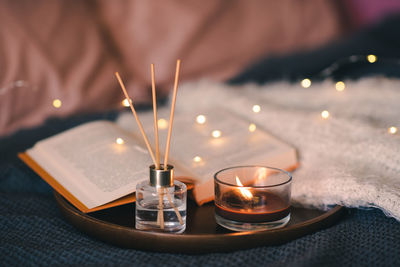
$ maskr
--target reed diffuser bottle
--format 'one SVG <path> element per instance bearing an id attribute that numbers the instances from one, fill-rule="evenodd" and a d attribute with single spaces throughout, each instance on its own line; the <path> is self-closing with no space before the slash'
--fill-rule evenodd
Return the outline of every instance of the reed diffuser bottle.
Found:
<path id="1" fill-rule="evenodd" d="M 173 166 L 169 165 L 164 169 L 162 164 L 160 169 L 156 169 L 155 165 L 150 165 L 150 179 L 138 184 L 136 188 L 136 229 L 143 230 L 157 231 L 178 233 L 182 233 L 186 227 L 186 213 L 187 207 L 186 203 L 187 195 L 187 189 L 185 184 L 178 181 L 174 181 L 173 176 Z"/>
<path id="2" fill-rule="evenodd" d="M 120 84 L 122 90 L 128 102 L 145 142 L 147 148 L 154 164 L 150 166 L 150 179 L 138 184 L 136 188 L 136 210 L 135 214 L 136 220 L 136 228 L 142 230 L 181 233 L 186 229 L 186 206 L 187 190 L 186 185 L 178 181 L 174 181 L 174 177 L 173 166 L 168 165 L 169 150 L 171 141 L 172 129 L 175 107 L 180 69 L 180 60 L 177 60 L 176 70 L 168 132 L 164 160 L 164 164 L 160 164 L 159 141 L 158 133 L 157 106 L 155 84 L 155 77 L 154 64 L 151 64 L 151 76 L 152 86 L 154 125 L 156 156 L 153 152 L 149 141 L 130 98 L 127 92 L 124 84 L 118 72 L 115 74 Z"/>

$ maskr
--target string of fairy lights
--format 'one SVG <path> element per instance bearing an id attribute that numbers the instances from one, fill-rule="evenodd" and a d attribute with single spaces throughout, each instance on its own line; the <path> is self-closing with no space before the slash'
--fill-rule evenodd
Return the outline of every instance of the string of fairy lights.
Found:
<path id="1" fill-rule="evenodd" d="M 356 62 L 361 60 L 365 60 L 371 64 L 377 62 L 378 58 L 376 55 L 371 54 L 366 56 L 351 56 L 350 58 L 340 61 L 347 62 Z M 341 63 L 342 62 L 336 62 L 331 66 L 321 72 L 323 76 L 327 76 L 331 75 L 334 71 L 338 69 Z M 337 92 L 341 92 L 345 91 L 346 87 L 345 82 L 341 81 L 337 81 L 334 86 L 334 87 Z M 309 78 L 305 78 L 300 81 L 300 85 L 304 88 L 309 88 L 312 84 L 312 80 Z M 200 114 L 196 116 L 195 121 L 198 124 L 205 124 L 207 120 L 205 115 Z M 168 126 L 168 121 L 162 118 L 158 119 L 158 127 L 161 129 L 166 129 Z M 323 120 L 327 120 L 332 116 L 328 110 L 322 110 L 320 115 Z M 222 132 L 216 129 L 211 132 L 211 138 L 219 138 L 222 136 Z M 389 134 L 393 135 L 397 134 L 398 130 L 396 126 L 389 126 L 387 130 Z M 261 112 L 261 106 L 255 103 L 251 108 L 252 112 L 257 113 Z M 255 123 L 250 123 L 248 127 L 249 132 L 255 132 L 257 128 Z M 198 163 L 204 161 L 200 156 L 196 156 L 193 158 L 193 162 Z M 129 107 L 129 103 L 127 99 L 124 99 L 121 104 L 126 107 Z M 118 140 L 121 138 L 117 138 L 117 144 L 122 144 L 124 143 Z"/>
<path id="2" fill-rule="evenodd" d="M 204 114 L 200 114 L 195 117 L 194 121 L 196 124 L 203 125 L 207 123 L 207 118 Z M 157 120 L 158 127 L 160 130 L 164 130 L 168 128 L 168 122 L 165 118 L 161 118 Z M 221 138 L 222 136 L 222 131 L 218 129 L 215 129 L 210 132 L 210 137 L 216 139 Z M 248 131 L 251 133 L 255 132 L 257 128 L 255 123 L 250 123 L 248 127 Z M 204 161 L 204 160 L 200 155 L 196 155 L 192 159 L 194 163 L 199 163 Z M 261 106 L 256 104 L 251 107 L 252 112 L 257 113 L 261 111 Z M 119 137 L 117 137 L 115 142 L 120 145 L 122 145 L 125 143 L 123 139 Z M 129 107 L 129 103 L 125 98 L 121 103 L 121 105 L 125 107 Z"/>
<path id="3" fill-rule="evenodd" d="M 194 122 L 197 124 L 202 125 L 206 123 L 207 122 L 207 118 L 204 114 L 200 114 L 195 117 L 195 118 Z M 165 118 L 161 118 L 157 120 L 158 127 L 160 130 L 164 130 L 168 128 L 168 122 Z M 215 129 L 210 132 L 210 137 L 217 139 L 222 137 L 222 131 L 217 129 Z M 257 127 L 255 123 L 250 123 L 248 127 L 248 131 L 251 133 L 255 132 Z M 203 160 L 202 156 L 197 155 L 193 157 L 193 162 L 195 163 L 199 163 L 203 161 Z M 260 105 L 253 105 L 251 110 L 255 113 L 260 113 L 261 109 Z M 119 145 L 124 145 L 125 141 L 120 137 L 116 138 L 115 143 Z M 124 99 L 121 103 L 124 107 L 126 102 Z"/>
<path id="4" fill-rule="evenodd" d="M 340 68 L 342 64 L 350 62 L 351 63 L 363 61 L 373 64 L 378 61 L 378 56 L 371 54 L 367 55 L 354 55 L 336 62 L 329 67 L 321 71 L 321 77 L 329 77 L 335 71 Z M 334 86 L 336 91 L 341 92 L 345 91 L 346 87 L 345 82 L 341 81 L 337 81 Z M 309 78 L 305 78 L 300 81 L 300 85 L 304 88 L 308 88 L 312 86 L 312 80 Z M 167 129 L 168 125 L 168 121 L 161 117 L 158 121 L 158 125 L 159 129 Z M 200 114 L 195 119 L 195 123 L 202 124 L 206 123 L 207 119 L 205 115 Z M 395 125 L 391 125 L 387 127 L 387 132 L 392 135 L 396 135 L 398 133 L 398 129 Z M 320 114 L 321 118 L 325 120 L 329 119 L 332 116 L 328 110 L 322 110 Z M 53 107 L 57 109 L 62 108 L 62 103 L 61 99 L 57 98 L 52 101 Z M 222 132 L 216 129 L 211 132 L 211 138 L 219 138 L 222 136 Z M 252 111 L 255 113 L 259 113 L 261 110 L 261 106 L 255 103 L 252 107 Z M 254 123 L 250 123 L 248 127 L 249 132 L 255 132 L 257 127 Z M 120 104 L 125 107 L 129 107 L 129 103 L 127 99 L 124 99 Z M 125 143 L 122 138 L 118 137 L 115 142 L 120 145 L 122 145 Z M 202 158 L 199 156 L 195 156 L 193 159 L 194 162 L 201 162 Z M 19 87 L 27 85 L 19 81 L 13 85 Z"/>
<path id="5" fill-rule="evenodd" d="M 351 63 L 357 62 L 364 61 L 366 60 L 368 63 L 373 64 L 377 62 L 378 61 L 378 57 L 376 55 L 370 54 L 366 56 L 354 55 L 348 58 L 339 60 L 340 61 L 336 62 L 329 67 L 325 69 L 321 72 L 321 76 L 326 77 L 330 76 L 335 71 L 344 63 L 350 62 Z M 337 92 L 342 92 L 346 89 L 346 84 L 342 81 L 337 81 L 335 84 L 335 88 Z M 300 81 L 300 85 L 304 88 L 308 88 L 312 85 L 312 81 L 308 78 L 304 78 L 304 79 Z M 387 130 L 389 134 L 394 135 L 398 132 L 398 128 L 396 126 L 390 125 Z M 323 110 L 322 112 L 321 110 L 321 115 L 322 119 L 327 119 L 331 116 L 328 110 Z"/>

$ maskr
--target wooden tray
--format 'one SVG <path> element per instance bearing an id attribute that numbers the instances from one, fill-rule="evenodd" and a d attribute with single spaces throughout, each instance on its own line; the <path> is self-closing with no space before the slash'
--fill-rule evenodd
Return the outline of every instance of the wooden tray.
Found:
<path id="1" fill-rule="evenodd" d="M 214 216 L 214 204 L 210 203 L 199 207 L 192 201 L 188 200 L 187 230 L 182 234 L 172 234 L 140 231 L 135 229 L 135 204 L 128 204 L 87 214 L 81 212 L 70 204 L 58 193 L 54 192 L 55 198 L 63 214 L 69 222 L 81 231 L 97 239 L 122 247 L 149 251 L 183 253 L 191 254 L 232 251 L 260 246 L 281 244 L 330 226 L 337 222 L 344 213 L 345 209 L 339 205 L 325 212 L 317 210 L 298 208 L 293 208 L 290 222 L 284 228 L 257 232 L 233 232 L 225 229 L 216 224 Z"/>

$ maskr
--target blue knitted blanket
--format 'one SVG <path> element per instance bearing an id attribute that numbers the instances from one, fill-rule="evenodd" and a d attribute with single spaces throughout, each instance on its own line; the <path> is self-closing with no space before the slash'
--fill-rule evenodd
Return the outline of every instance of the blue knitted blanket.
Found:
<path id="1" fill-rule="evenodd" d="M 0 266 L 69 265 L 134 265 L 142 266 L 149 265 L 172 266 L 206 265 L 219 266 L 283 266 L 311 266 L 315 265 L 332 266 L 344 265 L 369 266 L 395 266 L 400 264 L 400 224 L 393 219 L 386 217 L 379 209 L 364 210 L 350 209 L 345 217 L 337 225 L 279 246 L 269 246 L 228 253 L 215 253 L 200 255 L 191 255 L 158 253 L 119 248 L 91 238 L 80 232 L 68 223 L 62 216 L 53 197 L 51 188 L 38 176 L 17 158 L 17 153 L 29 148 L 37 141 L 85 122 L 96 119 L 115 119 L 115 112 L 106 114 L 74 117 L 60 120 L 49 120 L 44 126 L 31 130 L 21 131 L 11 136 L 0 139 Z"/>

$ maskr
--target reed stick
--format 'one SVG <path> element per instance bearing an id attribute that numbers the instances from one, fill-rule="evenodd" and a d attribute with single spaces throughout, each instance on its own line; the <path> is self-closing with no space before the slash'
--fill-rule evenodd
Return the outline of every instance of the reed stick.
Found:
<path id="1" fill-rule="evenodd" d="M 163 229 L 164 229 L 164 214 L 163 210 L 164 208 L 163 206 L 164 190 L 163 188 L 159 188 L 157 189 L 159 196 L 159 207 L 158 216 L 158 220 L 160 224 L 160 228 Z"/>
<path id="2" fill-rule="evenodd" d="M 156 96 L 155 81 L 155 77 L 154 64 L 151 64 L 151 71 L 152 93 L 153 106 L 154 128 L 155 136 L 156 158 L 156 169 L 160 169 L 160 161 L 159 146 L 159 142 L 157 116 L 157 105 Z M 158 189 L 159 199 L 159 208 L 157 216 L 157 225 L 160 225 L 160 229 L 164 229 L 163 198 L 163 190 Z"/>
<path id="3" fill-rule="evenodd" d="M 160 211 L 159 209 L 157 216 L 157 220 L 156 224 L 159 225 L 160 225 L 160 221 L 161 215 L 160 216 Z"/>
<path id="4" fill-rule="evenodd" d="M 155 77 L 154 64 L 151 64 L 151 72 L 152 92 L 153 107 L 154 125 L 155 138 L 156 156 L 156 169 L 160 169 L 160 162 L 159 143 L 158 127 L 157 110 L 156 92 L 155 85 Z"/>
<path id="5" fill-rule="evenodd" d="M 166 193 L 169 202 L 172 207 L 174 210 L 178 218 L 180 224 L 183 225 L 183 220 L 179 211 L 174 204 L 171 198 L 171 197 L 167 191 L 167 195 Z"/>
<path id="6" fill-rule="evenodd" d="M 167 170 L 167 168 L 170 145 L 172 130 L 173 122 L 175 107 L 176 99 L 177 95 L 178 81 L 179 80 L 180 64 L 181 62 L 178 58 L 176 66 L 175 80 L 174 85 L 172 102 L 171 109 L 169 124 L 168 134 L 167 138 L 167 142 L 165 151 L 164 164 L 164 170 Z"/>
<path id="7" fill-rule="evenodd" d="M 133 105 L 132 101 L 127 92 L 124 84 L 118 72 L 116 72 L 115 75 L 117 78 L 124 94 L 129 103 L 130 107 L 131 110 L 135 118 L 140 130 L 146 144 L 146 146 L 155 165 L 156 165 L 156 160 L 152 150 L 148 139 L 145 133 L 142 125 L 138 117 L 135 109 Z"/>

